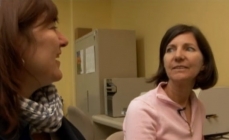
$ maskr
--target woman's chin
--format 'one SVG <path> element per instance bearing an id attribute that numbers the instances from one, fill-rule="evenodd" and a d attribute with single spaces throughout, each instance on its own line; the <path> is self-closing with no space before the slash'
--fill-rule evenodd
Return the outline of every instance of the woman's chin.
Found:
<path id="1" fill-rule="evenodd" d="M 54 73 L 53 78 L 53 82 L 57 82 L 62 79 L 63 76 L 61 71 L 59 69 L 59 71 Z"/>

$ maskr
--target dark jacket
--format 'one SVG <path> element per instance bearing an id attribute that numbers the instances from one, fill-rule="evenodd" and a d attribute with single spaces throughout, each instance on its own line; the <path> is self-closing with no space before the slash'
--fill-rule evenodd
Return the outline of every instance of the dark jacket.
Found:
<path id="1" fill-rule="evenodd" d="M 58 138 L 60 140 L 85 140 L 84 136 L 82 135 L 80 131 L 76 128 L 64 117 L 62 120 L 62 125 L 55 134 Z M 32 140 L 30 133 L 29 126 L 30 125 L 24 125 L 23 130 L 19 132 L 21 132 L 21 133 L 19 138 L 15 139 L 16 140 Z M 2 137 L 4 136 L 0 136 L 0 140 L 7 140 L 9 139 Z"/>

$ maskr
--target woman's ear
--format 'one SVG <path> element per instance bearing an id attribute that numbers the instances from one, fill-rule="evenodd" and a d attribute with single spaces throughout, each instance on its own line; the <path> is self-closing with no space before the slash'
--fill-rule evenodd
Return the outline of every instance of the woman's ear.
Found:
<path id="1" fill-rule="evenodd" d="M 25 63 L 25 61 L 22 57 L 21 59 L 24 67 Z"/>
<path id="2" fill-rule="evenodd" d="M 202 65 L 201 69 L 199 70 L 201 71 L 205 70 L 205 65 Z"/>

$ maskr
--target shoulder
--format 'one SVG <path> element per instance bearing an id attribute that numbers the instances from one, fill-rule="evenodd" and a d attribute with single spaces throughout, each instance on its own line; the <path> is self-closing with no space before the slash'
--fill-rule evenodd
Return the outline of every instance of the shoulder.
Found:
<path id="1" fill-rule="evenodd" d="M 128 106 L 126 114 L 126 117 L 141 117 L 146 116 L 144 117 L 151 116 L 151 117 L 157 114 L 156 108 L 157 104 L 156 97 L 156 90 L 154 89 L 149 91 L 143 95 L 141 95 L 132 100 Z"/>
<path id="2" fill-rule="evenodd" d="M 1 134 L 0 136 L 0 140 L 5 140 Z"/>
<path id="3" fill-rule="evenodd" d="M 156 135 L 156 131 L 158 120 L 158 115 L 157 110 L 155 104 L 156 106 L 156 94 L 155 90 L 150 90 L 150 91 L 141 96 L 137 97 L 131 101 L 127 109 L 123 124 L 123 129 L 125 137 L 125 140 L 139 140 L 154 139 Z"/>
<path id="4" fill-rule="evenodd" d="M 195 109 L 194 114 L 195 112 L 197 117 L 198 115 L 202 120 L 203 123 L 205 119 L 205 114 L 206 114 L 204 105 L 203 104 L 197 97 L 194 93 L 193 95 L 193 97 L 192 101 L 193 99 L 192 103 L 195 103 L 193 105 Z"/>
<path id="5" fill-rule="evenodd" d="M 61 127 L 57 130 L 55 134 L 57 138 L 63 140 L 61 139 L 66 140 L 64 139 L 69 140 L 85 140 L 85 139 L 82 133 L 68 120 L 64 117 L 63 116 L 62 123 Z"/>
<path id="6" fill-rule="evenodd" d="M 198 110 L 202 111 L 200 112 L 205 112 L 205 108 L 203 104 L 198 98 L 195 93 L 192 94 L 193 98 L 192 96 L 193 100 L 192 98 L 193 102 L 195 102 L 196 106 L 197 104 Z"/>
<path id="7" fill-rule="evenodd" d="M 202 102 L 198 99 L 197 100 L 197 104 L 199 112 L 202 114 L 203 120 L 205 120 L 206 111 L 204 106 Z"/>
<path id="8" fill-rule="evenodd" d="M 1 131 L 0 140 L 16 139 L 19 140 L 31 140 L 29 126 L 28 124 L 22 121 L 21 121 L 17 131 L 17 133 L 13 133 L 6 135 L 2 135 L 2 124 L 0 127 L 0 133 Z"/>
<path id="9" fill-rule="evenodd" d="M 155 105 L 157 97 L 156 98 L 157 90 L 155 89 L 153 89 L 149 91 L 144 94 L 137 97 L 133 99 L 130 103 L 128 109 L 130 106 L 134 106 L 138 105 L 148 107 L 155 107 Z"/>

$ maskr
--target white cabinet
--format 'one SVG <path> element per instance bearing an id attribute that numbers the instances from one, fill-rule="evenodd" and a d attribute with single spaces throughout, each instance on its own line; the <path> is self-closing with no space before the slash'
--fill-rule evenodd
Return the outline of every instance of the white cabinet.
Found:
<path id="1" fill-rule="evenodd" d="M 137 69 L 136 46 L 136 41 L 135 32 L 131 30 L 100 29 L 97 29 L 80 38 L 75 41 L 76 68 L 76 103 L 78 107 L 90 116 L 97 114 L 104 114 L 105 110 L 104 103 L 104 90 L 103 83 L 105 78 L 122 78 L 137 77 Z M 88 70 L 93 72 L 87 73 Z"/>

